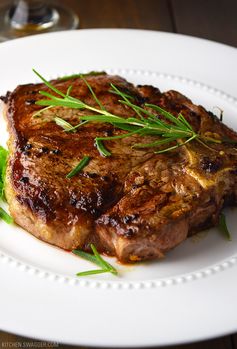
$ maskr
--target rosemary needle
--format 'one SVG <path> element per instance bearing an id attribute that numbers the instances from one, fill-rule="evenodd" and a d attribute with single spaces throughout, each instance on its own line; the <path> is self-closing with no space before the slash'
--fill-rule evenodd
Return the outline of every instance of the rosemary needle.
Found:
<path id="1" fill-rule="evenodd" d="M 226 222 L 226 218 L 224 214 L 225 213 L 221 213 L 219 218 L 219 222 L 218 227 L 223 233 L 226 238 L 230 241 L 232 240 L 231 235 L 228 229 Z"/>
<path id="2" fill-rule="evenodd" d="M 0 147 L 0 200 L 5 200 L 4 189 L 5 183 L 6 167 L 7 163 L 8 151 L 1 146 Z M 12 218 L 4 209 L 0 207 L 0 219 L 4 220 L 5 222 L 9 224 L 13 223 L 13 219 Z"/>
<path id="3" fill-rule="evenodd" d="M 79 250 L 73 250 L 72 252 L 77 255 L 101 267 L 101 269 L 91 270 L 77 273 L 76 275 L 79 276 L 84 276 L 96 274 L 107 273 L 111 273 L 115 275 L 119 274 L 118 273 L 117 271 L 111 264 L 104 260 L 98 252 L 96 248 L 92 243 L 90 246 L 93 253 L 94 254 L 87 253 L 83 251 Z"/>
<path id="4" fill-rule="evenodd" d="M 111 156 L 111 154 L 105 147 L 102 141 L 103 140 L 101 140 L 97 138 L 95 140 L 95 144 L 98 150 L 101 155 L 106 157 Z"/>
<path id="5" fill-rule="evenodd" d="M 8 151 L 1 146 L 0 147 L 0 199 L 4 199 L 4 188 L 5 176 L 7 160 L 8 155 Z"/>
<path id="6" fill-rule="evenodd" d="M 63 119 L 59 117 L 55 117 L 54 120 L 56 124 L 64 129 L 65 131 L 69 132 L 73 130 L 73 127 L 70 123 Z"/>
<path id="7" fill-rule="evenodd" d="M 92 71 L 88 73 L 81 73 L 69 75 L 64 76 L 59 78 L 59 80 L 64 81 L 65 81 L 69 80 L 83 77 L 92 76 L 105 75 L 106 73 L 102 71 L 101 72 L 97 71 Z"/>
<path id="8" fill-rule="evenodd" d="M 0 207 L 0 218 L 6 222 L 7 224 L 11 224 L 13 223 L 13 219 L 4 209 Z"/>
<path id="9" fill-rule="evenodd" d="M 108 270 L 98 269 L 96 270 L 91 270 L 83 272 L 79 272 L 75 275 L 78 276 L 84 276 L 93 275 L 97 274 L 108 273 Z"/>
<path id="10" fill-rule="evenodd" d="M 83 158 L 78 164 L 71 172 L 66 175 L 66 178 L 70 179 L 71 178 L 77 174 L 79 172 L 89 163 L 90 159 L 90 157 L 88 156 L 84 156 Z"/>

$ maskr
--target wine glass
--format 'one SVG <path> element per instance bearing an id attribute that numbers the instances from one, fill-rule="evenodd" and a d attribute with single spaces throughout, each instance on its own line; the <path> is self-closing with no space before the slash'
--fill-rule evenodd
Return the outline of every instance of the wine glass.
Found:
<path id="1" fill-rule="evenodd" d="M 70 29 L 76 29 L 79 25 L 79 18 L 70 8 L 60 5 L 58 2 L 46 0 L 14 0 L 9 5 L 9 1 L 4 5 L 0 5 L 0 41 L 3 41 L 24 36 L 45 32 L 56 31 Z"/>

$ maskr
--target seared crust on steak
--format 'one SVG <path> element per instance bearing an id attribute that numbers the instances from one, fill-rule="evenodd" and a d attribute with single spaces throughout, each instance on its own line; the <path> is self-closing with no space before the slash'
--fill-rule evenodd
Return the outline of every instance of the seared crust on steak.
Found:
<path id="1" fill-rule="evenodd" d="M 95 75 L 85 77 L 99 99 L 109 112 L 125 117 L 134 116 L 134 111 L 118 102 L 118 96 L 109 92 L 111 83 L 135 97 L 136 103 L 141 106 L 146 102 L 156 104 L 176 115 L 181 112 L 196 131 L 203 135 L 208 132 L 228 141 L 220 144 L 209 144 L 212 150 L 195 141 L 168 153 L 154 154 L 154 149 L 148 148 L 142 150 L 130 148 L 134 143 L 151 141 L 152 137 L 141 138 L 137 135 L 119 140 L 106 141 L 106 146 L 113 155 L 108 158 L 102 157 L 95 148 L 94 140 L 96 136 L 116 135 L 124 132 L 108 124 L 90 123 L 83 126 L 74 133 L 67 133 L 53 121 L 57 115 L 76 126 L 83 111 L 58 107 L 45 111 L 37 118 L 32 115 L 41 108 L 34 103 L 42 97 L 38 90 L 49 91 L 43 84 L 32 84 L 19 86 L 5 98 L 6 106 L 6 115 L 10 137 L 9 141 L 10 157 L 7 170 L 6 195 L 12 215 L 17 223 L 40 239 L 68 250 L 78 248 L 88 251 L 90 244 L 94 243 L 99 251 L 116 256 L 120 261 L 129 262 L 162 257 L 166 252 L 185 240 L 187 236 L 217 223 L 220 211 L 225 204 L 236 204 L 237 150 L 229 141 L 237 141 L 237 134 L 222 123 L 211 113 L 206 111 L 203 107 L 194 105 L 188 98 L 175 91 L 162 92 L 151 86 L 134 86 L 119 76 Z M 72 96 L 77 97 L 91 105 L 96 105 L 84 81 L 80 77 L 66 81 L 56 80 L 52 83 L 65 94 L 70 85 L 73 85 Z M 90 162 L 80 173 L 68 180 L 66 176 L 85 155 L 92 157 Z"/>

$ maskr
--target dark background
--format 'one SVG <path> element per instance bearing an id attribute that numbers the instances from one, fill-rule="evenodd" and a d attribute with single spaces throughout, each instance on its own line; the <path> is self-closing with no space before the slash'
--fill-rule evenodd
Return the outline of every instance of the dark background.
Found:
<path id="1" fill-rule="evenodd" d="M 78 13 L 80 20 L 80 29 L 87 28 L 131 28 L 155 30 L 179 33 L 208 39 L 220 42 L 237 47 L 237 0 L 60 0 L 60 4 L 64 3 Z M 227 336 L 209 341 L 186 345 L 169 347 L 169 349 L 237 349 L 237 334 Z M 14 344 L 26 342 L 32 342 L 32 339 L 25 338 L 0 331 L 0 349 L 8 341 L 8 347 L 14 348 Z M 63 345 L 59 345 L 58 348 L 72 348 L 71 346 Z M 233 312 L 237 310 L 233 309 Z"/>

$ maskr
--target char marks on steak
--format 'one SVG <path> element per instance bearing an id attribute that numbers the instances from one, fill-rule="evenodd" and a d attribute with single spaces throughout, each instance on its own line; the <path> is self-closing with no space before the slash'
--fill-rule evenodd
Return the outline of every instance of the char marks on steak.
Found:
<path id="1" fill-rule="evenodd" d="M 62 118 L 74 125 L 78 124 L 78 117 L 86 111 L 57 107 L 44 111 L 39 117 L 33 117 L 33 113 L 41 108 L 34 103 L 42 97 L 38 90 L 48 91 L 47 87 L 41 84 L 31 84 L 18 87 L 6 97 L 6 115 L 10 137 L 9 142 L 10 158 L 7 171 L 6 194 L 11 213 L 17 223 L 38 238 L 67 250 L 78 248 L 89 251 L 90 244 L 94 243 L 99 251 L 116 256 L 120 261 L 129 262 L 161 257 L 168 251 L 199 230 L 216 224 L 220 211 L 225 204 L 236 204 L 237 149 L 231 143 L 209 144 L 212 150 L 195 141 L 189 143 L 173 151 L 161 154 L 154 154 L 154 148 L 132 149 L 132 145 L 139 142 L 147 142 L 155 138 L 135 135 L 124 139 L 106 141 L 106 146 L 113 156 L 106 158 L 99 155 L 94 142 L 95 137 L 117 135 L 124 132 L 109 124 L 89 123 L 81 127 L 74 133 L 67 133 L 54 122 L 55 115 Z M 133 110 L 118 102 L 119 97 L 109 91 L 111 83 L 134 97 L 137 104 L 141 105 L 145 102 L 156 104 L 176 115 L 181 112 L 190 123 L 196 132 L 217 134 L 222 138 L 237 141 L 237 135 L 203 107 L 194 105 L 188 98 L 175 91 L 162 92 L 151 86 L 134 86 L 121 77 L 102 74 L 95 76 L 91 75 L 86 77 L 99 99 L 108 111 L 123 117 L 135 116 Z M 66 81 L 56 80 L 52 82 L 58 89 L 65 93 L 70 85 L 73 85 L 72 96 L 77 97 L 91 105 L 96 104 L 82 79 L 77 78 Z M 70 180 L 65 177 L 85 155 L 92 157 L 90 163 L 79 173 Z"/>

